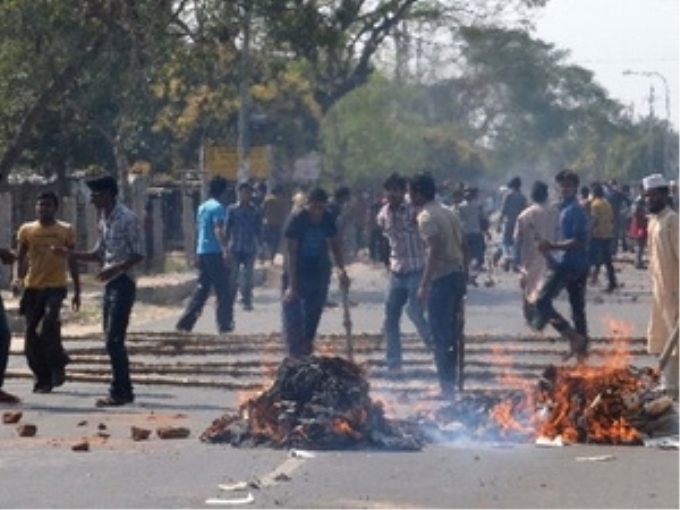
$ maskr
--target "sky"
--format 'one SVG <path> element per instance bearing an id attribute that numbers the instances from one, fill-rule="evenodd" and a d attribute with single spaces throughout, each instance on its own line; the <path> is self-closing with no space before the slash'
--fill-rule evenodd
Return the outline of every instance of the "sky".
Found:
<path id="1" fill-rule="evenodd" d="M 593 71 L 595 81 L 608 91 L 611 97 L 630 107 L 635 119 L 649 115 L 650 86 L 654 88 L 653 108 L 656 116 L 665 120 L 667 114 L 664 78 L 667 83 L 671 120 L 675 129 L 679 127 L 678 113 L 680 109 L 680 70 L 679 66 L 680 44 L 680 0 L 550 0 L 545 8 L 537 15 L 534 36 L 571 52 L 568 62 Z M 626 69 L 636 73 L 654 73 L 650 77 L 637 74 L 623 75 Z"/>

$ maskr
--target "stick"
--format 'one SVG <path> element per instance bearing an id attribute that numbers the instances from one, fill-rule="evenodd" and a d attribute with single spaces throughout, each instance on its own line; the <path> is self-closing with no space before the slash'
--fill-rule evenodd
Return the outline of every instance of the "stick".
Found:
<path id="1" fill-rule="evenodd" d="M 350 361 L 354 362 L 353 349 L 352 326 L 348 293 L 348 288 L 342 285 L 340 287 L 342 299 L 343 311 L 343 327 L 345 328 L 346 340 L 347 357 Z"/>
<path id="2" fill-rule="evenodd" d="M 676 324 L 673 330 L 667 340 L 663 350 L 659 358 L 658 368 L 661 373 L 664 370 L 670 359 L 672 353 L 678 344 L 678 339 L 679 335 L 678 324 Z"/>

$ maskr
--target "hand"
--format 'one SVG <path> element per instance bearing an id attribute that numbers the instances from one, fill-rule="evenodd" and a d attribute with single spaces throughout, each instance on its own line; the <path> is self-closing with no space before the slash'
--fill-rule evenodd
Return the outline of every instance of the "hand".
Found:
<path id="1" fill-rule="evenodd" d="M 297 298 L 297 292 L 291 288 L 287 288 L 283 295 L 282 300 L 284 303 L 288 303 L 292 301 Z"/>
<path id="2" fill-rule="evenodd" d="M 552 247 L 550 241 L 549 243 L 548 241 L 544 239 L 538 242 L 538 250 L 543 254 L 550 252 Z"/>
<path id="3" fill-rule="evenodd" d="M 102 282 L 106 282 L 110 280 L 114 277 L 122 273 L 124 271 L 117 265 L 112 265 L 114 266 L 109 266 L 102 269 L 95 275 L 96 280 Z"/>
<path id="4" fill-rule="evenodd" d="M 424 304 L 426 304 L 428 300 L 429 296 L 430 290 L 429 284 L 421 284 L 418 288 L 417 293 L 417 297 L 420 302 Z"/>
<path id="5" fill-rule="evenodd" d="M 0 260 L 3 264 L 10 265 L 14 263 L 16 259 L 14 252 L 8 249 L 4 248 L 0 248 Z"/>
<path id="6" fill-rule="evenodd" d="M 72 300 L 71 306 L 73 311 L 75 312 L 79 311 L 81 303 L 81 299 L 80 294 L 79 292 L 75 292 L 73 297 Z"/>
<path id="7" fill-rule="evenodd" d="M 351 282 L 351 281 L 346 272 L 346 271 L 343 270 L 338 273 L 338 277 L 340 288 L 345 290 L 349 289 Z"/>

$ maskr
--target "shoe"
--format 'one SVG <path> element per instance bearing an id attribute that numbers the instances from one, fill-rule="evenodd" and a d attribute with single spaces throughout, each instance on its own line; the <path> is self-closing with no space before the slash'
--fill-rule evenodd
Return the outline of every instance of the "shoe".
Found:
<path id="1" fill-rule="evenodd" d="M 235 328 L 235 323 L 232 321 L 226 328 L 220 329 L 219 330 L 219 334 L 225 334 L 233 332 Z"/>
<path id="2" fill-rule="evenodd" d="M 0 403 L 11 404 L 17 404 L 21 402 L 21 400 L 17 397 L 1 389 L 0 390 Z"/>
<path id="3" fill-rule="evenodd" d="M 65 366 L 61 366 L 59 367 L 54 367 L 51 372 L 51 385 L 54 387 L 60 387 L 65 383 L 66 379 Z"/>
<path id="4" fill-rule="evenodd" d="M 124 399 L 117 397 L 109 396 L 104 398 L 98 399 L 95 404 L 97 408 L 110 407 L 118 407 L 126 405 L 134 402 L 134 398 Z"/>
<path id="5" fill-rule="evenodd" d="M 33 393 L 42 394 L 46 394 L 51 393 L 53 388 L 51 384 L 51 383 L 36 382 L 33 388 Z"/>
<path id="6" fill-rule="evenodd" d="M 617 285 L 611 285 L 602 290 L 605 293 L 610 294 L 614 292 L 617 288 Z"/>
<path id="7" fill-rule="evenodd" d="M 253 309 L 253 305 L 249 303 L 245 303 L 242 305 L 242 309 L 245 311 L 252 311 Z"/>

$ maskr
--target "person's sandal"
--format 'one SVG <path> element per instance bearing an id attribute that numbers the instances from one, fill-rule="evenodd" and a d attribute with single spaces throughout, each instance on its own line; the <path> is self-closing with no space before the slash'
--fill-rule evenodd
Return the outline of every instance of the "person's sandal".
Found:
<path id="1" fill-rule="evenodd" d="M 570 351 L 564 355 L 563 360 L 564 362 L 575 356 L 578 364 L 580 364 L 586 361 L 588 354 L 588 339 L 572 329 L 568 329 L 561 334 L 569 341 Z"/>
<path id="2" fill-rule="evenodd" d="M 0 389 L 0 403 L 9 404 L 17 404 L 21 403 L 21 399 L 20 399 L 14 395 L 11 394 L 4 391 L 4 390 Z"/>
<path id="3" fill-rule="evenodd" d="M 128 404 L 132 403 L 132 400 L 122 399 L 111 396 L 101 398 L 96 401 L 96 407 L 100 408 L 107 407 L 119 407 Z"/>

